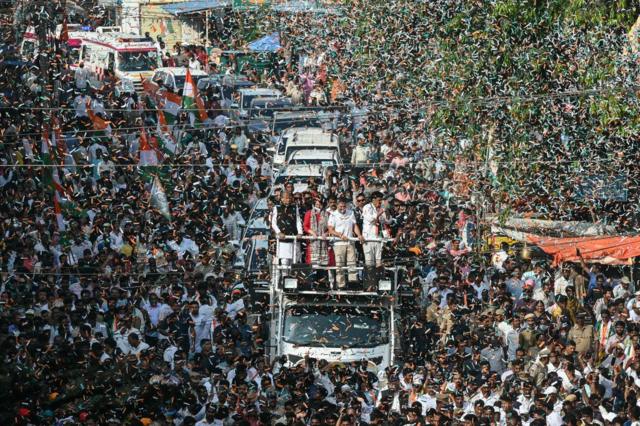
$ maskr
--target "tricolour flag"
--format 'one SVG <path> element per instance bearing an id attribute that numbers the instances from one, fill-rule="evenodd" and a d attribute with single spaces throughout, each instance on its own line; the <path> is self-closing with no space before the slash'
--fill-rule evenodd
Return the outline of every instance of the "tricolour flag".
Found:
<path id="1" fill-rule="evenodd" d="M 158 158 L 156 150 L 150 143 L 144 128 L 141 129 L 139 152 L 139 166 L 155 166 L 159 164 Z"/>
<path id="2" fill-rule="evenodd" d="M 169 125 L 172 125 L 176 121 L 179 114 L 181 108 L 182 100 L 181 96 L 170 92 L 165 92 L 163 95 L 161 100 L 162 104 L 162 110 L 164 111 L 166 120 Z"/>
<path id="3" fill-rule="evenodd" d="M 158 121 L 157 119 L 158 126 L 157 131 L 159 138 L 160 148 L 163 153 L 170 155 L 176 154 L 177 144 L 167 124 L 164 112 L 158 109 L 157 114 Z"/>
<path id="4" fill-rule="evenodd" d="M 190 117 L 193 125 L 194 117 L 194 111 L 197 107 L 198 117 L 200 122 L 204 122 L 207 118 L 207 115 L 203 100 L 199 95 L 196 84 L 195 85 L 189 69 L 187 69 L 182 99 L 183 101 L 183 108 L 190 111 Z"/>

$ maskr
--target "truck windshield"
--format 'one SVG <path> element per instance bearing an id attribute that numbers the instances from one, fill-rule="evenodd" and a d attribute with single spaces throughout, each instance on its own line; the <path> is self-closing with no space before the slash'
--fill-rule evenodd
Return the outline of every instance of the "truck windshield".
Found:
<path id="1" fill-rule="evenodd" d="M 285 314 L 284 327 L 284 342 L 302 346 L 323 347 L 341 347 L 354 348 L 373 347 L 388 343 L 389 339 L 388 318 L 387 311 L 379 308 L 328 306 L 297 306 L 288 309 Z"/>
<path id="2" fill-rule="evenodd" d="M 118 67 L 119 70 L 124 72 L 145 71 L 151 71 L 156 69 L 158 65 L 158 55 L 156 51 L 140 51 L 138 52 L 122 52 L 118 53 L 119 62 Z"/>
<path id="3" fill-rule="evenodd" d="M 292 117 L 276 117 L 273 122 L 273 133 L 278 134 L 284 130 L 293 127 L 321 127 L 321 124 L 319 120 L 314 118 L 300 117 L 290 116 Z"/>

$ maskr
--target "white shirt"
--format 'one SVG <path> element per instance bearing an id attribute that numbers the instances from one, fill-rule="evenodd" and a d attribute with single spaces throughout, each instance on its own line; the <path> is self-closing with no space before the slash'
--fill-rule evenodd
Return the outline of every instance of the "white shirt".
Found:
<path id="1" fill-rule="evenodd" d="M 146 343 L 140 340 L 137 347 L 132 346 L 128 341 L 127 337 L 122 337 L 117 339 L 117 343 L 118 347 L 122 350 L 123 354 L 128 355 L 130 354 L 138 356 L 141 352 L 151 347 Z"/>
<path id="2" fill-rule="evenodd" d="M 571 283 L 571 281 L 566 279 L 563 275 L 559 274 L 558 274 L 554 282 L 554 294 L 557 295 L 562 295 L 566 296 L 566 289 Z"/>
<path id="3" fill-rule="evenodd" d="M 76 87 L 79 89 L 83 89 L 87 87 L 88 78 L 89 76 L 89 72 L 86 68 L 82 68 L 78 67 L 75 71 L 74 76 Z"/>
<path id="4" fill-rule="evenodd" d="M 634 297 L 627 302 L 626 307 L 629 312 L 630 318 L 631 320 L 635 322 L 639 322 L 640 320 L 640 316 L 634 309 L 634 307 L 638 307 L 640 313 L 640 301 L 639 301 Z"/>
<path id="5" fill-rule="evenodd" d="M 362 234 L 365 239 L 372 239 L 381 237 L 380 231 L 380 222 L 378 216 L 378 212 L 375 206 L 371 202 L 370 204 L 365 205 L 362 212 L 363 227 Z"/>
<path id="6" fill-rule="evenodd" d="M 87 101 L 91 100 L 87 96 L 83 96 L 79 95 L 74 100 L 75 118 L 82 117 L 88 117 L 87 108 Z"/>
<path id="7" fill-rule="evenodd" d="M 167 245 L 173 250 L 175 250 L 178 254 L 178 256 L 181 260 L 188 251 L 195 259 L 199 253 L 199 248 L 195 242 L 187 237 L 184 237 L 179 245 L 174 241 L 169 241 Z"/>
<path id="8" fill-rule="evenodd" d="M 328 226 L 333 227 L 335 232 L 342 234 L 349 238 L 353 238 L 353 229 L 357 222 L 356 221 L 353 211 L 347 210 L 343 215 L 337 210 L 330 215 L 328 222 Z M 338 245 L 342 245 L 349 243 L 346 241 L 337 241 L 333 244 Z"/>
<path id="9" fill-rule="evenodd" d="M 191 58 L 189 61 L 189 66 L 190 70 L 194 71 L 195 70 L 201 70 L 201 66 L 200 62 L 196 59 L 195 58 Z"/>

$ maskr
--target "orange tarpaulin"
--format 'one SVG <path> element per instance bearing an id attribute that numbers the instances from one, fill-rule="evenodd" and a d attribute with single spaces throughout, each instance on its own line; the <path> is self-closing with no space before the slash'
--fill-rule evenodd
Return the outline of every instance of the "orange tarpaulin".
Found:
<path id="1" fill-rule="evenodd" d="M 528 234 L 527 239 L 532 243 L 539 247 L 546 253 L 554 257 L 554 264 L 580 260 L 577 250 L 585 261 L 606 263 L 609 264 L 628 264 L 630 259 L 640 255 L 640 236 L 604 236 L 584 237 L 556 238 L 539 236 Z"/>

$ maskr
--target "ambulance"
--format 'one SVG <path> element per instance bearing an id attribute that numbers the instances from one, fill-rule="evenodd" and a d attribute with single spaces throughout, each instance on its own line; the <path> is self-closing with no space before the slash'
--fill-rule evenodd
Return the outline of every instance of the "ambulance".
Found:
<path id="1" fill-rule="evenodd" d="M 152 40 L 143 36 L 103 30 L 85 34 L 79 59 L 90 72 L 92 85 L 98 85 L 104 77 L 106 71 L 112 72 L 124 85 L 133 87 L 137 92 L 142 92 L 142 81 L 152 75 L 155 69 L 162 65 L 161 56 L 159 49 Z"/>

